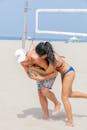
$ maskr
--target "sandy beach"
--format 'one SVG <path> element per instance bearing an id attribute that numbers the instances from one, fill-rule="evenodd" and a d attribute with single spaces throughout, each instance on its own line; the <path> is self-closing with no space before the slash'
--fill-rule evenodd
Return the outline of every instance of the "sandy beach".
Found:
<path id="1" fill-rule="evenodd" d="M 66 114 L 63 105 L 62 105 L 61 110 L 60 113 L 55 116 L 51 117 L 48 121 L 42 120 L 38 120 L 37 117 L 42 115 L 42 113 L 37 93 L 37 88 L 36 83 L 35 81 L 28 78 L 23 69 L 16 61 L 14 54 L 17 49 L 21 48 L 21 41 L 19 40 L 1 40 L 0 43 L 0 94 L 0 130 L 54 130 L 52 129 L 59 130 L 87 130 L 87 99 L 70 99 L 70 101 L 72 105 L 73 114 L 75 126 L 71 127 L 65 126 Z M 73 90 L 79 91 L 87 93 L 87 57 L 86 59 L 87 53 L 87 43 L 72 43 L 56 42 L 52 42 L 53 48 L 63 56 L 65 56 L 65 60 L 72 65 L 73 65 L 76 71 L 76 78 L 73 85 Z M 53 86 L 53 90 L 52 90 L 56 95 L 58 99 L 61 103 L 62 104 L 61 98 L 61 84 L 60 75 L 59 73 Z M 50 101 L 49 106 L 50 116 L 53 108 L 53 105 Z M 27 41 L 26 45 L 26 49 L 27 51 L 30 45 L 29 41 Z"/>

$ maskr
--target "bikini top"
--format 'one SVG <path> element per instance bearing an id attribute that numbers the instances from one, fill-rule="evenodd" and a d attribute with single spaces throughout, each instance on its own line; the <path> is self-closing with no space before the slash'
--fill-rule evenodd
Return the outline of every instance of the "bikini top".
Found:
<path id="1" fill-rule="evenodd" d="M 64 66 L 64 62 L 63 59 L 61 63 L 57 63 L 60 61 L 57 61 L 56 70 L 61 70 Z"/>

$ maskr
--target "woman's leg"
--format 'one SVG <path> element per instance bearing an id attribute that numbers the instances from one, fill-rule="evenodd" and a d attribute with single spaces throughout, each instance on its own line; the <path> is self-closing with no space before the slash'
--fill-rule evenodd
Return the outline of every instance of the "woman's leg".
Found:
<path id="1" fill-rule="evenodd" d="M 87 98 L 87 94 L 85 93 L 78 92 L 74 92 L 72 91 L 69 96 L 71 98 Z"/>
<path id="2" fill-rule="evenodd" d="M 45 87 L 42 87 L 42 90 L 41 90 L 44 96 L 45 96 L 51 101 L 54 103 L 54 109 L 52 115 L 56 115 L 58 112 L 60 108 L 60 104 L 57 99 L 55 95 L 52 91 L 49 91 L 49 89 Z"/>
<path id="3" fill-rule="evenodd" d="M 62 99 L 66 112 L 68 120 L 67 125 L 68 125 L 72 126 L 73 122 L 72 111 L 71 105 L 69 101 L 69 97 L 72 91 L 72 83 L 74 79 L 75 75 L 75 72 L 71 72 L 69 73 L 65 76 L 64 77 L 62 80 Z"/>
<path id="4" fill-rule="evenodd" d="M 39 91 L 38 94 L 41 106 L 44 114 L 42 118 L 44 119 L 48 119 L 49 117 L 48 107 L 48 103 L 47 98 L 43 95 L 41 91 Z"/>

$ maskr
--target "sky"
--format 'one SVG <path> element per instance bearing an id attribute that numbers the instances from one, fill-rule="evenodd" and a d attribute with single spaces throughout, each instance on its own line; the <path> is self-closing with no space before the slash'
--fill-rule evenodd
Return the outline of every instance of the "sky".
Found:
<path id="1" fill-rule="evenodd" d="M 15 1 L 9 0 L 0 0 L 0 37 L 2 38 L 6 37 L 7 38 L 21 38 L 23 34 L 24 24 L 24 5 L 25 1 L 23 0 L 13 0 Z M 35 12 L 36 14 L 36 9 L 73 9 L 71 8 L 79 9 L 77 8 L 83 9 L 87 9 L 87 0 L 50 0 L 36 0 L 38 1 L 32 0 L 28 0 L 28 37 L 34 38 L 37 39 L 42 39 L 46 38 L 51 39 L 67 39 L 68 37 L 64 35 L 43 34 L 39 34 L 35 32 L 36 21 L 36 17 Z M 86 28 L 87 20 L 87 13 L 81 14 L 83 13 L 52 13 L 42 12 L 44 13 L 40 13 L 39 18 L 38 17 L 39 21 L 38 25 L 39 29 L 40 30 L 59 31 L 70 32 L 74 32 L 87 33 L 87 26 Z"/>

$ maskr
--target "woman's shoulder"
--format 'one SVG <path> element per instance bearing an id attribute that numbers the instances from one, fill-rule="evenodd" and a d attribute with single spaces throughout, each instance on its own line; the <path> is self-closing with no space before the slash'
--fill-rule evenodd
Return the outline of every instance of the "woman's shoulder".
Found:
<path id="1" fill-rule="evenodd" d="M 60 59 L 65 59 L 65 56 L 60 55 L 56 52 L 54 52 L 54 55 L 57 60 Z"/>
<path id="2" fill-rule="evenodd" d="M 56 60 L 60 58 L 60 55 L 56 52 L 54 50 L 54 55 L 56 59 Z"/>

